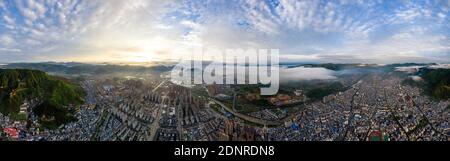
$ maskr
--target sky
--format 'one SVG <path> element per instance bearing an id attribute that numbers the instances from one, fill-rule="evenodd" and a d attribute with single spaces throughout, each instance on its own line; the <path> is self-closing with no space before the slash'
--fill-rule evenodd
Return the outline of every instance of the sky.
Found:
<path id="1" fill-rule="evenodd" d="M 0 62 L 76 61 L 81 62 L 149 62 L 170 59 L 173 55 L 189 53 L 195 47 L 224 49 L 280 49 L 281 62 L 377 63 L 381 64 L 409 62 L 431 62 L 446 63 L 450 62 L 450 0 L 329 0 L 189 0 L 25 0 L 0 0 Z"/>

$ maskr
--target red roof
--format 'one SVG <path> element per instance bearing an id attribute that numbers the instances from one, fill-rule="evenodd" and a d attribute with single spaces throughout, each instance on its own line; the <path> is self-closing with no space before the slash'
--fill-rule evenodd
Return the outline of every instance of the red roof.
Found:
<path id="1" fill-rule="evenodd" d="M 15 139 L 17 139 L 19 135 L 19 133 L 17 129 L 13 128 L 5 128 L 3 131 L 11 137 Z"/>
<path id="2" fill-rule="evenodd" d="M 381 136 L 381 132 L 379 131 L 372 131 L 369 136 Z"/>

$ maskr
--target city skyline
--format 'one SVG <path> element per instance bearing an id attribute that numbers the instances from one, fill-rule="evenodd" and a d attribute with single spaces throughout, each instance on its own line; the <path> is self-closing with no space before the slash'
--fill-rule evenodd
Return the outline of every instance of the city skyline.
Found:
<path id="1" fill-rule="evenodd" d="M 186 53 L 197 47 L 225 49 L 232 48 L 275 48 L 280 49 L 280 61 L 351 63 L 376 63 L 383 64 L 409 62 L 425 62 L 448 63 L 450 54 L 450 29 L 449 16 L 450 0 L 404 1 L 287 1 L 270 0 L 262 1 L 162 1 L 158 0 L 108 1 L 69 0 L 65 1 L 2 0 L 0 7 L 0 63 L 17 62 L 66 61 L 91 62 L 150 62 L 169 59 L 172 54 L 181 54 Z"/>

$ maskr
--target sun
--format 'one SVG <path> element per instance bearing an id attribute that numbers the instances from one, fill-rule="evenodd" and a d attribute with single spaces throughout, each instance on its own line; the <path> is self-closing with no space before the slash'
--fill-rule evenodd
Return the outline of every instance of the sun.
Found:
<path id="1" fill-rule="evenodd" d="M 122 52 L 122 54 L 125 59 L 125 61 L 132 62 L 138 62 L 140 63 L 145 62 L 149 62 L 154 61 L 160 57 L 164 57 L 159 53 L 169 53 L 168 51 L 170 50 L 173 45 L 171 45 L 172 43 L 164 39 L 156 38 L 155 38 L 151 40 L 145 40 L 137 42 L 129 45 L 132 46 L 128 48 Z"/>
<path id="2" fill-rule="evenodd" d="M 134 53 L 127 53 L 126 60 L 124 61 L 131 62 L 143 63 L 146 62 L 152 62 L 153 60 L 152 54 L 147 52 L 136 52 Z"/>

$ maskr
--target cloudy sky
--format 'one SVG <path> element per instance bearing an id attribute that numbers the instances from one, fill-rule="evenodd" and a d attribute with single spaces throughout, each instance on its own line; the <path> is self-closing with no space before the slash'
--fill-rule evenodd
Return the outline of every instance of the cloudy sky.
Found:
<path id="1" fill-rule="evenodd" d="M 167 59 L 172 54 L 186 53 L 196 47 L 227 49 L 228 48 L 278 48 L 282 56 L 281 61 L 367 63 L 428 62 L 450 62 L 450 0 L 422 0 L 418 1 L 398 0 L 332 0 L 328 1 L 322 0 L 203 0 L 181 1 L 159 0 L 0 0 L 0 62 L 73 61 L 98 62 L 144 62 Z"/>

